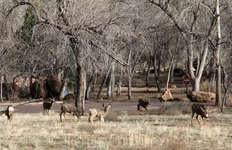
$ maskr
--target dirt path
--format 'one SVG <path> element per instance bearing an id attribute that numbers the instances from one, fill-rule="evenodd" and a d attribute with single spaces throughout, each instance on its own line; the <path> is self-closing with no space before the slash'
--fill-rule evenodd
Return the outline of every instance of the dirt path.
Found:
<path id="1" fill-rule="evenodd" d="M 42 113 L 43 111 L 42 102 L 38 102 L 36 103 L 31 103 L 15 107 L 15 113 Z M 137 100 L 129 100 L 131 101 L 119 102 L 115 102 L 111 103 L 111 107 L 110 110 L 117 111 L 124 111 L 133 110 L 137 110 Z M 161 108 L 160 107 L 163 105 L 165 105 L 165 103 L 172 103 L 170 102 L 161 103 L 159 100 L 153 100 L 151 101 L 150 102 L 151 106 L 150 104 L 148 107 L 149 110 Z M 85 107 L 85 113 L 87 113 L 89 109 L 90 108 L 94 107 L 98 108 L 102 108 L 102 104 L 98 102 L 92 102 L 90 103 L 86 102 Z M 58 114 L 60 111 L 60 104 L 63 102 L 55 102 L 53 106 L 53 111 L 57 112 Z M 0 109 L 3 109 L 7 107 L 11 103 L 1 103 L 0 105 Z M 187 106 L 189 106 L 193 103 L 189 101 Z M 213 103 L 211 104 L 207 104 L 205 105 L 211 106 L 215 105 Z"/>
<path id="2" fill-rule="evenodd" d="M 41 113 L 43 110 L 42 106 L 42 102 L 38 102 L 36 103 L 31 103 L 15 107 L 15 112 L 18 113 Z M 119 102 L 115 102 L 111 103 L 111 107 L 110 110 L 118 111 L 135 110 L 137 109 L 137 100 L 130 100 L 132 101 Z M 88 112 L 89 108 L 95 107 L 98 108 L 102 108 L 102 104 L 98 102 L 93 102 L 91 103 L 86 103 L 85 106 L 85 112 Z M 156 109 L 160 107 L 164 103 L 160 103 L 157 99 L 156 101 L 151 101 L 151 105 L 149 105 L 149 109 Z M 55 102 L 53 106 L 53 110 L 56 112 L 60 112 L 60 104 L 63 102 Z M 0 104 L 0 109 L 3 109 L 7 107 L 11 103 L 4 103 Z"/>

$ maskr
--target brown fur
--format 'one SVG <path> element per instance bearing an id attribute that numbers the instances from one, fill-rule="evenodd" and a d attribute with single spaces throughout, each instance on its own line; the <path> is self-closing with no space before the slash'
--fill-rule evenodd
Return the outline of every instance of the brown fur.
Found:
<path id="1" fill-rule="evenodd" d="M 67 94 L 63 99 L 66 100 L 74 100 L 76 98 L 76 94 L 72 93 Z"/>
<path id="2" fill-rule="evenodd" d="M 65 114 L 68 113 L 72 114 L 73 116 L 77 116 L 78 120 L 79 119 L 80 113 L 76 107 L 77 106 L 71 105 L 73 104 L 64 103 L 62 104 L 61 105 L 60 111 L 61 109 L 60 116 L 60 120 L 62 123 L 62 114 L 66 120 Z"/>
<path id="3" fill-rule="evenodd" d="M 110 104 L 106 106 L 103 104 L 101 105 L 105 108 L 103 109 L 93 108 L 89 109 L 89 117 L 88 121 L 92 123 L 93 123 L 93 117 L 99 117 L 101 121 L 101 123 L 104 122 L 104 118 L 108 112 L 110 107 L 111 107 L 111 104 Z"/>
<path id="4" fill-rule="evenodd" d="M 147 106 L 148 107 L 149 104 L 150 106 L 150 100 L 146 100 L 140 99 L 138 101 L 137 109 L 141 111 L 142 111 L 142 108 L 141 107 L 145 108 L 148 112 Z"/>
<path id="5" fill-rule="evenodd" d="M 200 126 L 202 126 L 198 118 L 199 114 L 201 116 L 203 121 L 204 125 L 206 124 L 206 118 L 208 118 L 208 114 L 207 107 L 201 104 L 193 104 L 191 107 L 192 111 L 191 124 L 193 127 L 192 121 L 193 123 L 193 119 L 195 112 L 197 114 L 196 117 L 197 120 Z"/>
<path id="6" fill-rule="evenodd" d="M 50 112 L 52 108 L 52 106 L 55 101 L 55 99 L 51 99 L 51 102 L 45 102 L 47 101 L 43 102 L 43 113 L 46 114 L 50 115 Z"/>

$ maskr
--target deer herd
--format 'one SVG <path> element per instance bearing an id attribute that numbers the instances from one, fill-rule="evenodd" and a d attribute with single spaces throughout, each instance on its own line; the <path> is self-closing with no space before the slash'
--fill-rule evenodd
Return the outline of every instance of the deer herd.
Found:
<path id="1" fill-rule="evenodd" d="M 193 118 L 196 113 L 196 119 L 201 127 L 202 125 L 199 120 L 198 116 L 201 116 L 203 123 L 204 127 L 206 123 L 206 118 L 208 118 L 208 113 L 207 108 L 205 105 L 197 103 L 193 103 L 191 107 L 192 112 L 191 119 L 191 126 L 193 126 Z M 111 102 L 109 105 L 106 105 L 102 104 L 103 108 L 102 109 L 98 108 L 91 108 L 90 107 L 89 112 L 88 123 L 89 121 L 92 125 L 93 123 L 93 118 L 96 117 L 100 118 L 100 122 L 103 123 L 104 123 L 104 118 L 107 114 L 108 113 L 111 106 Z M 76 116 L 79 121 L 80 113 L 75 105 L 74 107 L 74 105 L 67 103 L 62 103 L 60 109 L 60 122 L 63 122 L 62 117 L 62 116 L 66 119 L 65 115 L 66 113 L 70 113 L 71 115 Z M 11 105 L 10 105 L 4 110 L 0 111 L 0 115 L 4 113 L 7 117 L 8 123 L 9 121 L 11 125 L 13 125 L 14 107 Z M 43 102 L 43 113 L 49 115 L 51 114 L 52 106 L 54 102 L 55 104 L 55 99 L 51 99 L 51 101 L 49 102 Z M 150 105 L 150 100 L 146 100 L 140 99 L 139 98 L 137 106 L 137 110 L 142 111 L 142 108 L 146 109 L 147 112 L 148 110 L 148 105 Z"/>

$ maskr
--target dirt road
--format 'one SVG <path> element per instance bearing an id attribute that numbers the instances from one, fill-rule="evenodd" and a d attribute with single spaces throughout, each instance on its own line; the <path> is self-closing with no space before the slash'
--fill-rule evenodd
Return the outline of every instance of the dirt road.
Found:
<path id="1" fill-rule="evenodd" d="M 15 113 L 39 113 L 43 112 L 42 102 L 37 102 L 35 103 L 31 103 L 15 107 Z M 137 105 L 138 101 L 132 100 L 131 101 L 119 102 L 113 102 L 112 101 L 110 110 L 118 111 L 135 110 L 137 109 Z M 89 108 L 95 107 L 98 108 L 102 108 L 102 104 L 98 102 L 92 102 L 90 103 L 86 103 L 85 106 L 85 113 L 88 112 Z M 155 109 L 160 107 L 164 103 L 160 103 L 157 99 L 157 101 L 150 101 L 151 105 L 148 106 L 149 109 Z M 60 106 L 62 102 L 55 102 L 53 106 L 53 111 L 58 112 L 60 112 Z M 0 110 L 6 108 L 11 103 L 1 103 L 0 106 Z"/>
<path id="2" fill-rule="evenodd" d="M 42 113 L 43 111 L 42 102 L 34 102 L 36 103 L 31 103 L 15 107 L 15 113 Z M 131 101 L 117 102 L 113 102 L 112 101 L 110 110 L 117 111 L 124 111 L 133 110 L 137 110 L 137 108 L 138 100 L 129 100 Z M 149 110 L 156 109 L 160 108 L 161 106 L 166 104 L 167 103 L 172 103 L 170 102 L 166 102 L 162 103 L 158 100 L 152 100 L 151 99 L 150 104 L 148 107 Z M 85 108 L 85 113 L 87 113 L 89 109 L 94 107 L 97 108 L 102 108 L 102 103 L 96 102 L 90 102 L 86 101 Z M 53 104 L 53 111 L 59 113 L 60 111 L 60 106 L 62 102 L 61 101 L 57 101 L 57 102 Z M 7 107 L 11 103 L 0 103 L 0 110 L 1 110 Z M 190 107 L 193 103 L 189 101 L 187 101 L 187 106 Z M 208 103 L 204 105 L 212 106 L 215 104 L 213 103 Z M 108 104 L 106 101 L 105 104 Z"/>

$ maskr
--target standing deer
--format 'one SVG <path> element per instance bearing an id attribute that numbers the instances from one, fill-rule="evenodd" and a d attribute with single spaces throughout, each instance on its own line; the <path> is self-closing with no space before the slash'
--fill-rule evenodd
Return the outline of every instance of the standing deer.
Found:
<path id="1" fill-rule="evenodd" d="M 55 102 L 55 101 L 54 97 L 52 100 L 51 98 L 51 102 L 43 102 L 43 110 L 44 108 L 43 113 L 46 114 L 50 115 L 53 103 Z"/>
<path id="2" fill-rule="evenodd" d="M 141 106 L 142 107 L 145 108 L 148 112 L 147 106 L 150 105 L 150 100 L 146 100 L 140 99 L 138 101 L 137 110 L 143 111 L 142 110 Z"/>
<path id="3" fill-rule="evenodd" d="M 61 106 L 60 111 L 61 109 L 60 116 L 60 120 L 62 123 L 62 114 L 66 120 L 65 114 L 68 113 L 72 114 L 73 116 L 77 116 L 78 120 L 79 119 L 80 113 L 77 108 L 77 107 L 71 104 L 65 103 L 61 104 Z"/>
<path id="4" fill-rule="evenodd" d="M 197 120 L 200 126 L 202 126 L 198 118 L 199 114 L 201 116 L 204 124 L 204 126 L 206 122 L 206 118 L 208 118 L 208 116 L 207 107 L 201 104 L 193 104 L 191 107 L 192 111 L 191 124 L 192 127 L 194 125 L 192 123 L 195 112 L 197 114 L 196 117 Z"/>
<path id="5" fill-rule="evenodd" d="M 7 116 L 7 120 L 9 121 L 12 126 L 13 124 L 13 119 L 14 111 L 14 107 L 11 105 L 9 105 L 6 110 L 1 111 L 0 114 L 5 114 Z"/>
<path id="6" fill-rule="evenodd" d="M 93 117 L 99 117 L 101 121 L 101 123 L 104 123 L 104 118 L 108 112 L 110 107 L 111 107 L 111 104 L 110 104 L 106 106 L 103 104 L 101 105 L 105 108 L 104 109 L 92 108 L 89 109 L 89 117 L 88 122 L 91 122 L 93 125 Z"/>

